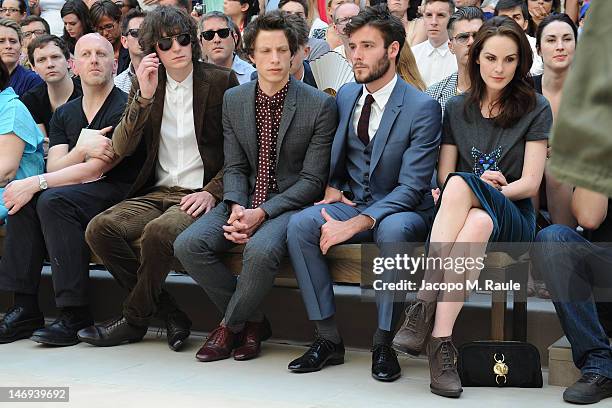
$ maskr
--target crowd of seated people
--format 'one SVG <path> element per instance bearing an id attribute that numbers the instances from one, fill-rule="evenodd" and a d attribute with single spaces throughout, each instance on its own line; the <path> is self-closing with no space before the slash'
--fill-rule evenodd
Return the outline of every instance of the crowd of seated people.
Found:
<path id="1" fill-rule="evenodd" d="M 191 320 L 165 288 L 165 280 L 177 258 L 223 316 L 196 354 L 198 361 L 247 360 L 260 356 L 262 344 L 273 330 L 260 305 L 272 287 L 283 257 L 290 257 L 308 316 L 317 330 L 310 348 L 287 366 L 291 372 L 312 372 L 344 363 L 345 346 L 335 318 L 333 281 L 325 258 L 331 247 L 345 243 L 373 242 L 390 257 L 394 242 L 427 242 L 428 255 L 444 258 L 481 257 L 490 244 L 508 242 L 531 252 L 538 296 L 552 297 L 563 328 L 568 337 L 582 378 L 564 392 L 565 401 L 586 404 L 612 397 L 612 307 L 591 293 L 611 280 L 598 274 L 612 263 L 609 250 L 597 243 L 609 240 L 608 196 L 560 182 L 546 168 L 552 124 L 558 117 L 565 83 L 573 63 L 581 27 L 588 23 L 589 3 L 581 0 L 390 0 L 386 3 L 331 0 L 322 8 L 313 1 L 283 0 L 268 3 L 251 0 L 227 0 L 222 10 L 199 15 L 188 0 L 151 0 L 143 11 L 136 0 L 68 0 L 59 7 L 51 1 L 1 0 L 0 9 L 0 222 L 6 232 L 0 265 L 0 289 L 13 295 L 13 304 L 0 321 L 0 344 L 28 338 L 46 345 L 69 346 L 84 342 L 100 347 L 141 341 L 154 317 L 166 323 L 168 348 L 180 352 L 190 334 Z M 470 291 L 450 294 L 433 289 L 441 284 L 477 281 L 478 266 L 460 275 L 450 269 L 427 267 L 415 302 L 405 305 L 406 292 L 376 292 L 377 328 L 373 334 L 371 376 L 388 383 L 402 376 L 396 352 L 418 355 L 426 351 L 431 374 L 430 391 L 445 397 L 459 397 L 463 391 L 456 364 L 453 327 Z M 128 295 L 117 318 L 98 325 L 89 305 L 89 262 L 92 251 Z M 329 52 L 339 53 L 352 67 L 352 80 L 338 88 L 334 97 L 318 89 L 312 62 Z M 58 319 L 47 325 L 37 299 L 44 258 L 50 257 Z M 224 266 L 220 254 L 241 244 L 244 248 L 240 279 Z M 575 242 L 597 255 L 592 263 L 581 262 Z M 42 9 L 63 22 L 63 35 L 49 26 Z M 386 283 L 399 280 L 399 270 L 387 270 L 381 277 Z M 546 214 L 548 225 L 540 224 L 538 212 Z"/>

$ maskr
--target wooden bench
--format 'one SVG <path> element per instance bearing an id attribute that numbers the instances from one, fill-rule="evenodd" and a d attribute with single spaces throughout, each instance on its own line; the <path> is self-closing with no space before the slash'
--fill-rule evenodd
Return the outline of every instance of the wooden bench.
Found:
<path id="1" fill-rule="evenodd" d="M 519 281 L 521 288 L 518 292 L 514 290 L 512 336 L 514 340 L 526 340 L 527 317 L 526 298 L 528 260 L 517 261 L 504 252 L 494 252 L 487 255 L 485 267 L 480 276 L 481 281 L 488 279 L 504 283 L 510 275 L 515 282 Z M 363 253 L 361 244 L 345 244 L 331 248 L 327 256 L 328 263 L 335 284 L 362 284 L 362 261 Z M 508 290 L 498 290 L 491 293 L 491 311 L 490 326 L 491 340 L 503 340 L 507 337 L 505 333 Z M 275 284 L 280 287 L 298 287 L 289 259 L 285 258 L 282 262 Z M 239 246 L 223 254 L 221 259 L 231 271 L 238 275 L 242 266 L 242 253 L 243 247 Z M 4 237 L 6 233 L 4 227 L 0 226 L 0 257 L 2 254 Z M 177 271 L 185 270 L 176 259 L 173 269 Z M 93 256 L 92 263 L 103 265 L 100 260 Z M 420 247 L 417 251 L 424 251 Z"/>

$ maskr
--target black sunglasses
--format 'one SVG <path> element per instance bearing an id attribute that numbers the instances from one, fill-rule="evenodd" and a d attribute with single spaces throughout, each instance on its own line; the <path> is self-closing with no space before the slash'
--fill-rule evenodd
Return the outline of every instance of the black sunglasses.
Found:
<path id="1" fill-rule="evenodd" d="M 228 37 L 230 33 L 230 29 L 228 28 L 222 28 L 224 29 L 214 30 L 208 30 L 201 33 L 201 37 L 205 40 L 208 41 L 212 41 L 216 33 L 221 39 Z"/>
<path id="2" fill-rule="evenodd" d="M 165 37 L 158 40 L 157 43 L 158 46 L 161 51 L 167 51 L 171 49 L 174 38 L 180 46 L 186 46 L 190 44 L 191 40 L 191 35 L 188 33 L 183 33 L 173 36 Z"/>
<path id="3" fill-rule="evenodd" d="M 127 32 L 126 36 L 129 35 L 132 37 L 137 39 L 139 36 L 139 29 L 129 29 Z"/>

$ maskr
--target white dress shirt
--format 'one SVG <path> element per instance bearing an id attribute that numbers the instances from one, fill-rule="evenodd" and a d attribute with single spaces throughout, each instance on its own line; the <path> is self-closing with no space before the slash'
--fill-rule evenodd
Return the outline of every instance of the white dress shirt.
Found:
<path id="1" fill-rule="evenodd" d="M 446 41 L 440 46 L 436 48 L 428 40 L 412 47 L 412 51 L 415 57 L 418 68 L 422 78 L 428 87 L 442 80 L 458 70 L 455 55 L 451 53 L 448 47 L 448 41 Z"/>
<path id="2" fill-rule="evenodd" d="M 204 171 L 203 162 L 198 147 L 195 131 L 193 111 L 193 70 L 186 79 L 180 83 L 174 80 L 167 74 L 163 113 L 161 125 L 159 154 L 156 169 L 157 181 L 156 185 L 170 187 L 175 186 L 187 189 L 201 189 L 203 185 Z"/>
<path id="3" fill-rule="evenodd" d="M 379 127 L 386 105 L 397 82 L 397 74 L 390 82 L 377 91 L 371 94 L 374 99 L 371 110 L 368 131 L 368 133 L 370 140 L 374 137 Z M 364 83 L 361 96 L 358 100 L 354 109 L 352 118 L 352 122 L 355 132 L 357 132 L 358 124 L 362 109 L 364 105 L 367 96 L 369 93 Z"/>
<path id="4" fill-rule="evenodd" d="M 527 35 L 527 38 L 531 46 L 533 54 L 533 63 L 529 73 L 533 76 L 537 76 L 543 74 L 543 60 L 538 54 L 536 46 L 536 38 L 531 36 Z"/>

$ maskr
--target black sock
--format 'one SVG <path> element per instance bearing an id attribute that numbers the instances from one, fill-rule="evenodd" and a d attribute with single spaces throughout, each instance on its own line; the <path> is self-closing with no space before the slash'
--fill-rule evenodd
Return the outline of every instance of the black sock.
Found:
<path id="1" fill-rule="evenodd" d="M 373 345 L 375 346 L 383 344 L 390 345 L 391 345 L 392 339 L 393 339 L 392 332 L 384 330 L 377 328 L 373 338 Z"/>
<path id="2" fill-rule="evenodd" d="M 332 316 L 323 320 L 315 321 L 316 326 L 319 337 L 330 341 L 338 345 L 342 340 L 340 335 L 338 331 L 334 316 Z"/>
<path id="3" fill-rule="evenodd" d="M 38 302 L 38 296 L 36 295 L 20 293 L 14 292 L 14 302 L 15 306 L 23 307 L 27 310 L 31 312 L 36 313 L 40 312 Z"/>
<path id="4" fill-rule="evenodd" d="M 91 319 L 91 315 L 89 310 L 89 306 L 72 306 L 68 307 L 61 308 L 62 315 L 66 315 L 69 316 L 70 320 L 79 321 L 84 320 Z"/>

